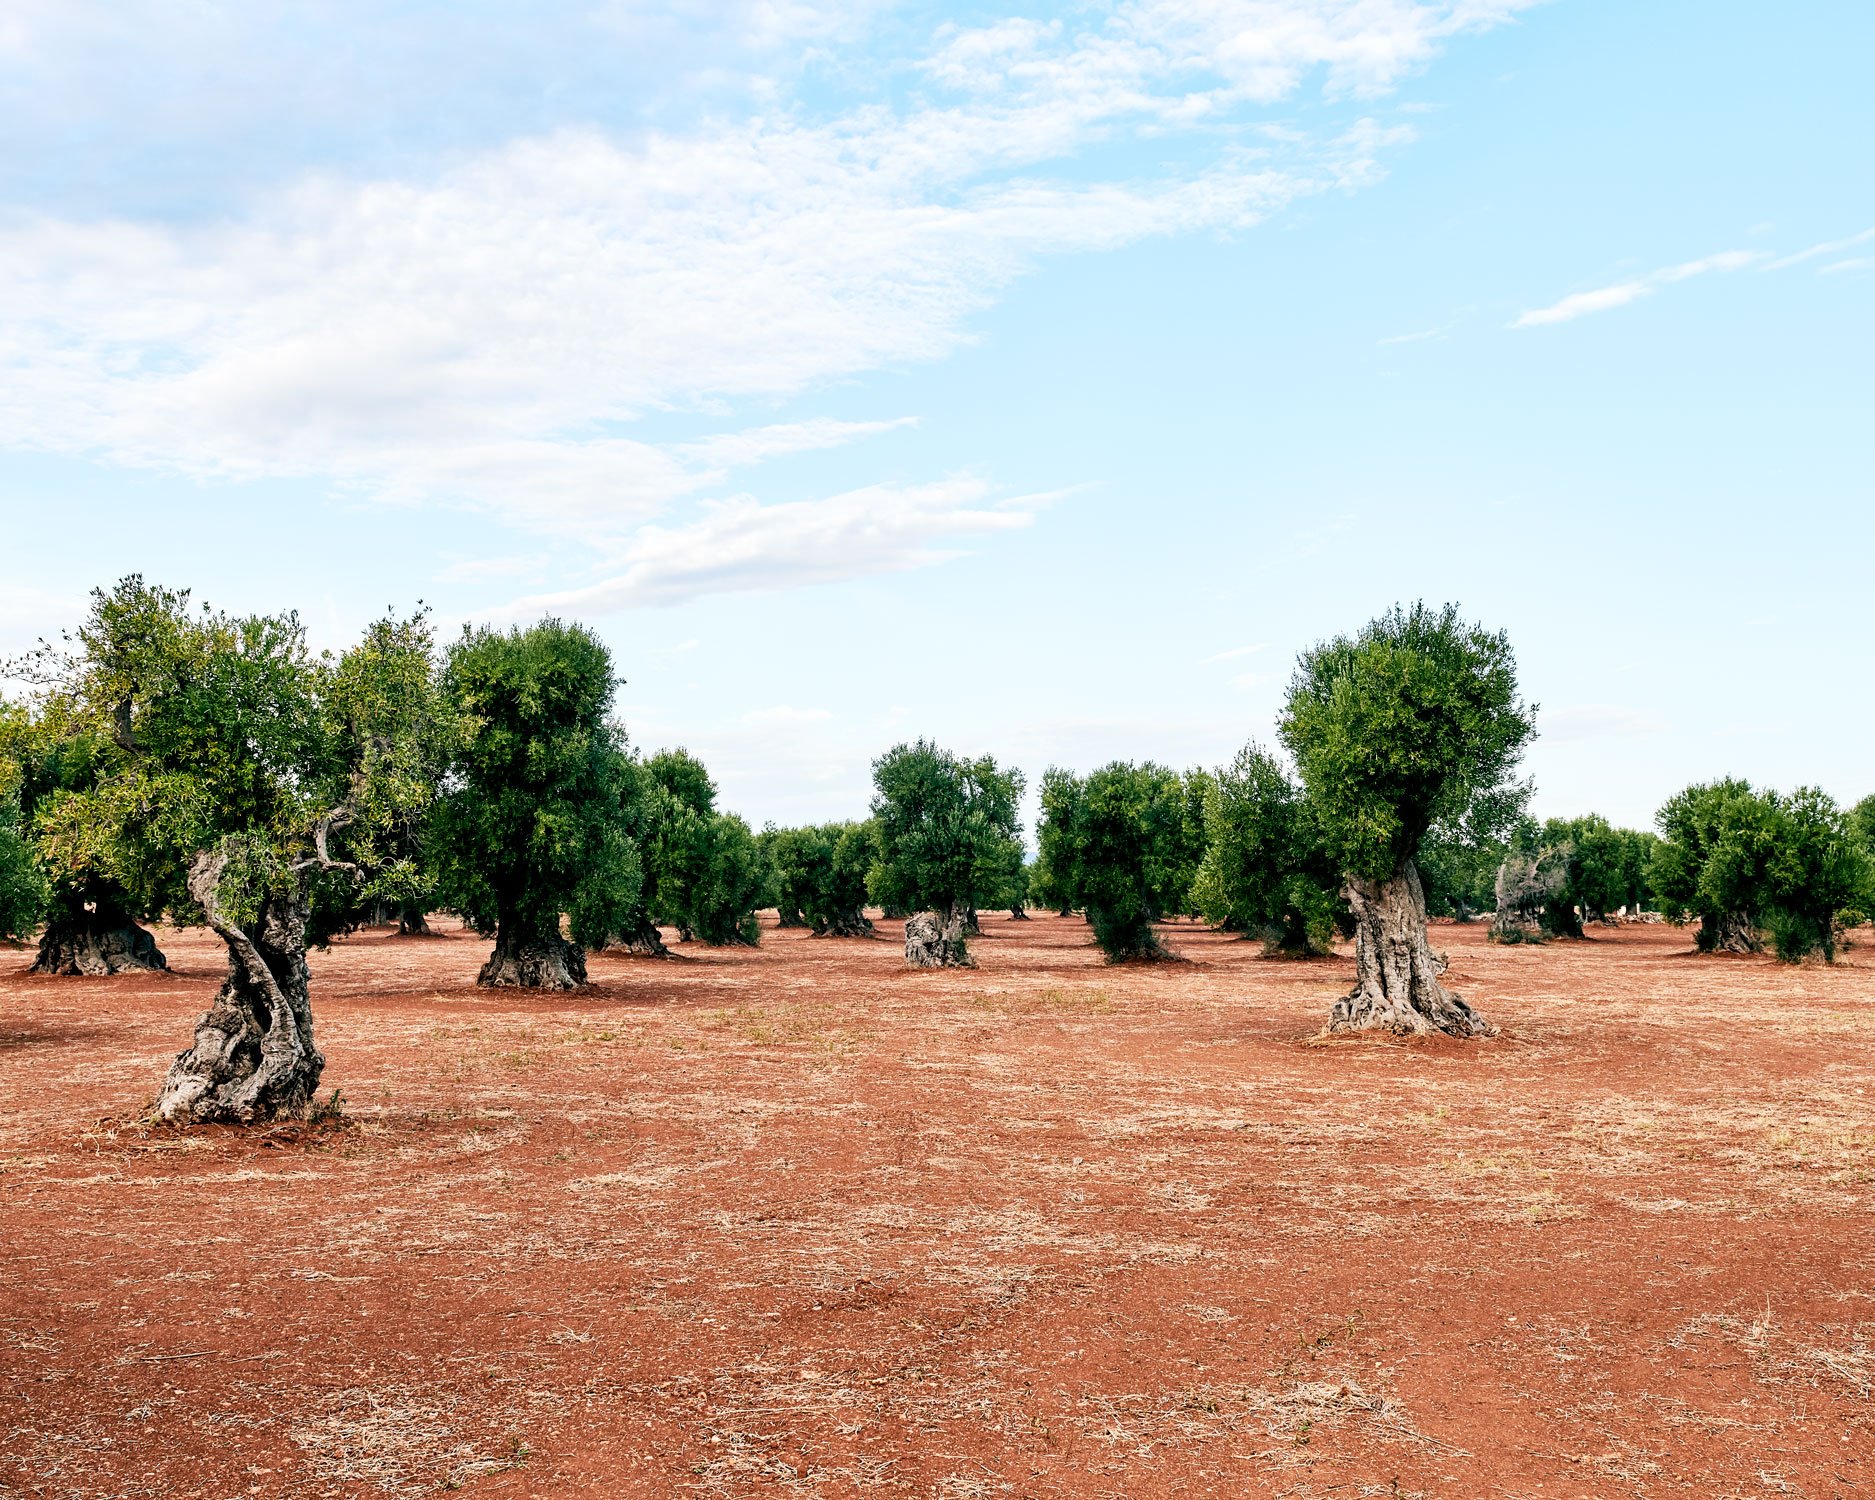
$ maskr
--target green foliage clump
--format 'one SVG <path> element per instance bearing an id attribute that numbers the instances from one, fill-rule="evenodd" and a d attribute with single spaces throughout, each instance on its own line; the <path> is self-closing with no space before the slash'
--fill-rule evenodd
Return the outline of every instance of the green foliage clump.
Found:
<path id="1" fill-rule="evenodd" d="M 716 809 L 717 787 L 702 762 L 683 748 L 661 751 L 645 760 L 642 769 L 645 804 L 637 816 L 646 872 L 645 907 L 652 922 L 676 927 L 684 940 L 701 940 L 713 946 L 759 943 L 759 909 L 780 899 L 769 850 L 740 817 Z"/>
<path id="2" fill-rule="evenodd" d="M 1833 963 L 1843 930 L 1875 914 L 1875 867 L 1851 820 L 1826 793 L 1812 786 L 1775 799 L 1779 835 L 1764 880 L 1764 915 L 1778 958 L 1793 963 L 1818 952 Z"/>
<path id="3" fill-rule="evenodd" d="M 1075 907 L 1075 899 L 1063 875 L 1071 863 L 1067 842 L 1074 813 L 1074 805 L 1080 794 L 1080 782 L 1071 772 L 1051 766 L 1044 772 L 1040 786 L 1040 819 L 1037 829 L 1037 855 L 1029 871 L 1030 896 L 1038 904 L 1055 909 L 1063 916 L 1069 915 Z"/>
<path id="4" fill-rule="evenodd" d="M 1435 828 L 1428 834 L 1416 859 L 1429 914 L 1470 922 L 1478 913 L 1494 909 L 1496 874 L 1509 849 L 1505 839 L 1474 835 L 1462 828 Z"/>
<path id="5" fill-rule="evenodd" d="M 1215 926 L 1262 939 L 1269 953 L 1300 957 L 1330 952 L 1341 904 L 1339 876 L 1323 847 L 1308 803 L 1279 760 L 1254 742 L 1241 750 L 1231 765 L 1210 778 L 1204 820 L 1209 844 L 1195 877 L 1193 895 L 1199 914 Z"/>
<path id="6" fill-rule="evenodd" d="M 529 943 L 559 937 L 561 914 L 568 915 L 574 942 L 597 947 L 621 928 L 641 890 L 642 866 L 627 829 L 638 782 L 620 730 L 609 718 L 615 687 L 610 654 L 594 633 L 550 619 L 528 629 L 468 629 L 447 651 L 439 687 L 451 751 L 450 787 L 435 807 L 429 844 L 440 894 L 478 930 Z"/>
<path id="7" fill-rule="evenodd" d="M 765 830 L 764 846 L 773 867 L 776 888 L 799 924 L 809 927 L 816 935 L 863 933 L 870 925 L 864 917 L 870 872 L 878 857 L 877 825 L 868 820 Z"/>
<path id="8" fill-rule="evenodd" d="M 1163 956 L 1152 923 L 1185 903 L 1191 871 L 1186 857 L 1184 783 L 1178 773 L 1160 765 L 1113 762 L 1078 781 L 1055 775 L 1052 815 L 1060 820 L 1049 837 L 1053 871 L 1074 904 L 1085 909 L 1099 945 L 1111 961 Z"/>
<path id="9" fill-rule="evenodd" d="M 741 816 L 717 812 L 701 824 L 694 878 L 687 891 L 681 929 L 712 946 L 759 944 L 759 910 L 773 901 L 773 874 L 755 835 Z"/>
<path id="10" fill-rule="evenodd" d="M 388 615 L 370 624 L 359 642 L 321 666 L 320 700 L 334 730 L 372 747 L 375 773 L 359 787 L 352 813 L 354 827 L 368 831 L 380 857 L 359 881 L 346 887 L 340 909 L 323 914 L 323 925 L 336 929 L 374 920 L 388 907 L 407 930 L 419 929 L 437 897 L 436 879 L 424 855 L 423 843 L 431 811 L 439 798 L 452 747 L 438 681 L 434 633 L 427 610 L 421 609 L 407 620 Z"/>
<path id="11" fill-rule="evenodd" d="M 1506 636 L 1462 621 L 1453 605 L 1437 610 L 1416 603 L 1410 610 L 1394 609 L 1351 637 L 1339 637 L 1303 653 L 1291 683 L 1278 734 L 1299 770 L 1325 850 L 1345 875 L 1376 882 L 1394 879 L 1413 861 L 1434 829 L 1470 829 L 1474 837 L 1507 827 L 1520 812 L 1530 789 L 1512 776 L 1519 757 L 1534 733 L 1534 714 L 1517 695 L 1514 657 Z"/>
<path id="12" fill-rule="evenodd" d="M 13 724 L 24 727 L 28 718 L 24 710 L 0 700 L 0 941 L 17 942 L 32 933 L 43 915 L 51 892 L 23 828 L 20 801 L 21 769 L 7 752 Z"/>
<path id="13" fill-rule="evenodd" d="M 1757 948 L 1768 879 L 1780 832 L 1775 799 L 1758 792 L 1742 779 L 1728 778 L 1687 787 L 1664 804 L 1655 818 L 1661 837 L 1650 859 L 1648 878 L 1666 916 L 1677 923 L 1697 918 L 1700 924 L 1695 943 L 1701 952 L 1725 948 Z"/>
<path id="14" fill-rule="evenodd" d="M 923 739 L 894 747 L 873 764 L 875 793 L 870 808 L 877 828 L 878 854 L 869 883 L 872 898 L 888 910 L 926 910 L 963 913 L 992 898 L 1012 863 L 1021 863 L 1019 805 L 1025 781 L 1017 769 L 1000 770 L 992 758 L 963 759 Z"/>

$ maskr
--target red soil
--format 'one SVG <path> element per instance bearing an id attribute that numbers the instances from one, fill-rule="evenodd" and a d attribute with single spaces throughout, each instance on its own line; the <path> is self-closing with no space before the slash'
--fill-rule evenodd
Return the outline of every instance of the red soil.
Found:
<path id="1" fill-rule="evenodd" d="M 49 1496 L 722 1495 L 1126 1496 L 1849 1495 L 1875 1491 L 1875 969 L 1865 948 L 1838 969 L 1687 956 L 1685 933 L 1637 926 L 1547 948 L 1490 948 L 1478 928 L 1439 927 L 1458 988 L 1504 1031 L 1484 1043 L 1309 1042 L 1352 964 L 1263 961 L 1253 946 L 1179 925 L 1168 939 L 1192 964 L 1106 969 L 1077 920 L 987 921 L 976 973 L 907 973 L 890 941 L 822 941 L 771 930 L 761 951 L 690 949 L 676 962 L 598 957 L 590 993 L 542 997 L 472 988 L 484 942 L 362 934 L 315 958 L 315 1012 L 343 1120 L 326 1128 L 150 1132 L 134 1122 L 220 977 L 221 951 L 201 933 L 163 933 L 171 974 L 98 980 L 24 978 L 28 954 L 0 952 L 0 1493 Z"/>

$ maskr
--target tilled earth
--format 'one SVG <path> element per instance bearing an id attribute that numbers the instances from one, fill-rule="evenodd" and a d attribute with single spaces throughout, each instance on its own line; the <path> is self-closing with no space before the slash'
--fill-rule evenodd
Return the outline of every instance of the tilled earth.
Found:
<path id="1" fill-rule="evenodd" d="M 1456 987 L 1502 1029 L 1482 1043 L 1321 1042 L 1312 1036 L 1352 963 L 1265 961 L 1254 945 L 1173 923 L 1166 940 L 1190 962 L 1109 969 L 1076 919 L 987 920 L 975 972 L 908 973 L 893 943 L 766 931 L 761 950 L 684 949 L 673 961 L 597 957 L 590 992 L 542 997 L 472 987 L 486 943 L 451 927 L 431 940 L 364 932 L 315 957 L 315 1006 L 336 1118 L 278 1131 L 148 1131 L 137 1118 L 220 978 L 223 950 L 204 932 L 161 932 L 170 973 L 96 980 L 26 978 L 28 952 L 0 950 L 0 1494 L 71 1497 L 554 1496 L 1853 1496 L 1875 1492 L 1875 959 L 1861 946 L 1838 968 L 1691 956 L 1686 932 L 1635 925 L 1540 948 L 1491 948 L 1478 927 L 1438 926 Z"/>

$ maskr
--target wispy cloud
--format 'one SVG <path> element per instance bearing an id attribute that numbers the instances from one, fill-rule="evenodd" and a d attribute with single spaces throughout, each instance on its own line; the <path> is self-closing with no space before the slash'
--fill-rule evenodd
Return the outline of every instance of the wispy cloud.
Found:
<path id="1" fill-rule="evenodd" d="M 941 357 L 972 339 L 971 319 L 1047 258 L 1115 250 L 1150 238 L 1247 229 L 1306 196 L 1369 184 L 1404 133 L 1344 109 L 1320 133 L 1241 131 L 1254 109 L 1292 98 L 1314 77 L 1330 101 L 1381 95 L 1459 36 L 1505 22 L 1535 0 L 1123 0 L 1069 27 L 1006 17 L 932 36 L 920 69 L 927 86 L 889 104 L 870 94 L 848 107 L 794 94 L 779 68 L 767 102 L 684 127 L 624 131 L 562 118 L 534 135 L 468 144 L 390 173 L 330 168 L 222 203 L 209 216 L 42 214 L 0 222 L 0 446 L 73 453 L 220 481 L 306 476 L 384 502 L 475 507 L 547 541 L 556 537 L 631 559 L 594 597 L 648 603 L 720 588 L 847 575 L 860 558 L 889 569 L 946 554 L 945 538 L 1005 530 L 1019 513 L 963 498 L 954 482 L 885 486 L 790 508 L 720 497 L 739 469 L 885 432 L 907 423 L 811 415 L 683 443 L 651 438 L 644 419 L 795 399 L 868 372 Z M 195 63 L 164 34 L 169 6 L 30 0 L 6 43 L 52 80 L 89 76 L 85 37 L 106 26 L 116 57 L 143 38 L 196 89 Z M 837 49 L 863 31 L 871 0 L 708 0 L 709 28 Z M 236 57 L 263 53 L 292 8 L 267 5 L 198 37 L 212 9 L 188 9 L 187 35 Z M 612 29 L 681 17 L 675 0 L 601 7 Z M 1189 143 L 1174 166 L 1143 166 L 1127 144 L 1180 131 Z M 799 536 L 830 541 L 821 558 Z"/>
<path id="2" fill-rule="evenodd" d="M 1266 650 L 1266 643 L 1259 642 L 1228 649 L 1214 654 L 1204 659 L 1204 664 L 1211 664 L 1239 659 Z"/>
<path id="3" fill-rule="evenodd" d="M 1762 272 L 1776 272 L 1824 258 L 1875 238 L 1875 227 L 1844 238 L 1823 242 L 1787 255 L 1776 256 L 1769 252 L 1733 250 L 1664 268 L 1641 277 L 1571 295 L 1545 307 L 1522 313 L 1511 326 L 1517 329 L 1555 324 L 1624 306 L 1654 294 L 1659 288 L 1713 272 L 1733 272 L 1750 267 Z M 1818 274 L 1861 269 L 1875 262 L 1865 257 L 1853 257 L 1820 267 Z"/>
<path id="4" fill-rule="evenodd" d="M 645 526 L 621 550 L 628 562 L 617 574 L 582 588 L 522 598 L 490 615 L 504 620 L 564 612 L 594 613 L 684 603 L 707 595 L 823 584 L 869 574 L 914 569 L 960 555 L 963 541 L 1029 527 L 1037 510 L 1055 497 L 1044 495 L 993 500 L 988 484 L 976 479 L 958 479 L 917 486 L 876 485 L 815 501 L 765 505 L 746 497 L 706 504 L 700 520 L 676 527 Z"/>
<path id="5" fill-rule="evenodd" d="M 1835 254 L 1875 238 L 1875 228 L 1871 228 L 1845 238 L 1823 242 L 1772 261 L 1766 266 L 1765 270 L 1779 270 Z"/>
<path id="6" fill-rule="evenodd" d="M 1539 728 L 1543 739 L 1554 742 L 1569 742 L 1598 739 L 1635 737 L 1660 732 L 1667 727 L 1666 722 L 1655 714 L 1616 705 L 1600 704 L 1584 704 L 1545 710 L 1540 716 Z"/>
<path id="7" fill-rule="evenodd" d="M 1547 307 L 1523 312 L 1512 326 L 1522 328 L 1555 324 L 1627 305 L 1655 293 L 1659 288 L 1713 272 L 1723 273 L 1736 271 L 1768 258 L 1761 252 L 1736 250 L 1724 252 L 1660 269 L 1640 278 L 1570 295 Z"/>

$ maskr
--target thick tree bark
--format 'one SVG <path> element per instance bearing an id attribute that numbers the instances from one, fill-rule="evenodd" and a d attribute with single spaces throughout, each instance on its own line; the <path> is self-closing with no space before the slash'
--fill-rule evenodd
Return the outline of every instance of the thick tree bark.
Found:
<path id="1" fill-rule="evenodd" d="M 981 930 L 977 908 L 972 904 L 965 906 L 963 920 L 963 935 L 967 938 L 981 935 Z"/>
<path id="2" fill-rule="evenodd" d="M 809 925 L 798 908 L 792 908 L 784 905 L 778 908 L 778 927 L 783 929 L 805 927 Z"/>
<path id="3" fill-rule="evenodd" d="M 400 936 L 429 936 L 433 935 L 427 921 L 426 914 L 419 904 L 406 902 L 399 905 L 398 932 Z"/>
<path id="4" fill-rule="evenodd" d="M 1300 960 L 1318 956 L 1318 951 L 1311 941 L 1306 919 L 1297 911 L 1286 911 L 1281 922 L 1265 941 L 1265 957 Z"/>
<path id="5" fill-rule="evenodd" d="M 856 908 L 850 911 L 837 913 L 816 928 L 813 935 L 817 937 L 871 937 L 874 925 L 862 910 Z"/>
<path id="6" fill-rule="evenodd" d="M 906 941 L 905 952 L 907 964 L 918 968 L 975 967 L 974 961 L 967 951 L 964 933 L 964 908 L 959 906 L 942 913 L 927 912 L 914 915 L 905 924 Z"/>
<path id="7" fill-rule="evenodd" d="M 225 854 L 197 854 L 188 876 L 189 890 L 229 949 L 229 974 L 206 1015 L 198 1022 L 192 1046 L 175 1059 L 153 1111 L 156 1119 L 174 1123 L 248 1123 L 307 1115 L 325 1064 L 314 1043 L 305 944 L 308 905 L 302 890 L 267 900 L 249 931 L 235 925 L 220 912 L 217 888 L 226 860 Z"/>
<path id="8" fill-rule="evenodd" d="M 669 948 L 664 943 L 660 929 L 645 912 L 640 912 L 615 938 L 607 947 L 639 956 L 665 958 L 671 957 Z"/>
<path id="9" fill-rule="evenodd" d="M 1009 913 L 1010 919 L 1020 921 L 1031 920 L 1024 906 L 1019 904 L 1011 906 Z"/>
<path id="10" fill-rule="evenodd" d="M 1699 952 L 1754 953 L 1761 950 L 1762 944 L 1755 925 L 1748 914 L 1740 912 L 1703 915 L 1696 941 Z"/>
<path id="11" fill-rule="evenodd" d="M 1333 1033 L 1377 1029 L 1410 1034 L 1442 1033 L 1465 1037 L 1491 1034 L 1491 1027 L 1460 998 L 1438 983 L 1447 962 L 1428 945 L 1425 899 L 1415 866 L 1409 861 L 1390 879 L 1378 882 L 1349 877 L 1346 893 L 1356 921 L 1356 987 L 1333 1007 L 1327 1029 Z"/>
<path id="12" fill-rule="evenodd" d="M 584 951 L 577 944 L 567 941 L 556 929 L 542 932 L 523 930 L 518 922 L 507 918 L 498 923 L 496 946 L 478 974 L 478 986 L 557 990 L 581 989 L 588 983 Z"/>
<path id="13" fill-rule="evenodd" d="M 81 909 L 75 914 L 55 914 L 39 940 L 37 956 L 28 973 L 51 975 L 99 975 L 164 969 L 168 966 L 152 935 L 122 912 L 102 908 L 90 913 Z"/>

